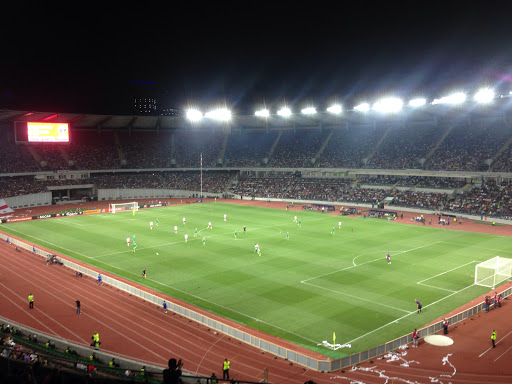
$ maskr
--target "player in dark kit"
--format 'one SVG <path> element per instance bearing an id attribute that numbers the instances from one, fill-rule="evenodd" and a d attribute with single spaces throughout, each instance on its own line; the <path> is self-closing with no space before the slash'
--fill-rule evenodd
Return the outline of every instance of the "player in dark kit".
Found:
<path id="1" fill-rule="evenodd" d="M 417 314 L 420 314 L 422 310 L 422 306 L 421 302 L 417 299 L 415 299 L 415 301 L 417 305 Z"/>

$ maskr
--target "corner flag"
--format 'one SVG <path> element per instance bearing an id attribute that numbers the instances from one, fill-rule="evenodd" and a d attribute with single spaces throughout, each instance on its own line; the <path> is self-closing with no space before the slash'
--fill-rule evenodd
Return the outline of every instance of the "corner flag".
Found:
<path id="1" fill-rule="evenodd" d="M 333 344 L 337 344 L 335 343 L 336 337 L 336 335 L 334 331 L 333 334 Z"/>

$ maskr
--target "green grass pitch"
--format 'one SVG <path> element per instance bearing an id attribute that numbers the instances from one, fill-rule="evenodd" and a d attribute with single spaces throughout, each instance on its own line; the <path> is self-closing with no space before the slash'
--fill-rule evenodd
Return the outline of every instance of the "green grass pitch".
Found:
<path id="1" fill-rule="evenodd" d="M 361 351 L 402 336 L 486 292 L 487 288 L 473 285 L 475 264 L 498 255 L 511 258 L 512 238 L 423 226 L 411 226 L 382 220 L 333 216 L 313 211 L 291 211 L 212 202 L 141 210 L 133 216 L 132 211 L 14 223 L 1 226 L 6 231 L 113 273 L 122 276 L 254 328 L 280 337 L 335 358 Z M 333 331 L 339 344 L 350 343 L 352 347 L 332 351 L 318 344 L 325 340 L 332 344 Z M 138 247 L 135 253 L 126 244 L 126 238 L 135 235 Z M 415 298 L 421 300 L 424 307 L 420 316 L 416 314 Z M 255 242 L 261 246 L 261 257 L 254 252 Z M 143 280 L 140 273 L 147 267 L 147 279 Z M 391 255 L 391 265 L 385 260 L 388 250 Z M 301 227 L 293 219 L 296 214 L 301 221 Z M 160 222 L 150 230 L 149 222 Z M 188 244 L 183 240 L 186 232 L 189 236 Z M 211 220 L 214 229 L 206 229 Z M 178 225 L 178 234 L 174 233 L 174 225 Z M 199 234 L 194 237 L 195 227 Z"/>

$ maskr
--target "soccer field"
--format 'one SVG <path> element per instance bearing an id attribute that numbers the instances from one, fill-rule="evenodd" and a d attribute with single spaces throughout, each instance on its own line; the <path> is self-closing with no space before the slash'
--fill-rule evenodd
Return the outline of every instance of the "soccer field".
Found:
<path id="1" fill-rule="evenodd" d="M 423 226 L 414 226 L 382 220 L 333 216 L 314 211 L 289 211 L 213 202 L 140 210 L 133 216 L 132 211 L 21 222 L 2 225 L 3 230 L 115 274 L 140 283 L 256 329 L 275 335 L 329 356 L 337 358 L 370 348 L 408 333 L 417 328 L 486 292 L 488 288 L 473 285 L 475 264 L 498 255 L 510 258 L 512 251 L 512 238 Z M 352 347 L 333 351 L 317 345 L 325 340 L 331 342 L 335 331 L 337 344 L 351 343 Z M 126 238 L 135 235 L 137 244 L 136 253 L 126 243 Z M 415 297 L 423 302 L 422 315 L 416 314 Z M 254 250 L 255 242 L 262 248 L 260 257 Z M 141 271 L 147 268 L 147 280 L 142 279 Z M 388 250 L 391 255 L 391 265 L 385 260 Z M 301 222 L 301 227 L 293 221 L 295 214 Z M 151 220 L 156 224 L 151 231 L 149 224 Z M 186 233 L 189 237 L 188 244 L 183 240 Z M 211 220 L 214 229 L 206 228 Z M 179 233 L 173 233 L 176 224 Z M 343 223 L 339 230 L 338 220 Z"/>

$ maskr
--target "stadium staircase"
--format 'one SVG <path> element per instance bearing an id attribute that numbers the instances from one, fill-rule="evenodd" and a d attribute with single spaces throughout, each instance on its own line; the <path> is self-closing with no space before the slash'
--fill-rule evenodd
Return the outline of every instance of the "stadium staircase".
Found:
<path id="1" fill-rule="evenodd" d="M 363 164 L 366 165 L 374 156 L 377 152 L 379 148 L 389 133 L 392 127 L 390 125 L 386 130 L 373 149 L 367 157 L 363 159 Z"/>
<path id="2" fill-rule="evenodd" d="M 425 157 L 424 167 L 428 167 L 429 160 L 430 160 L 435 153 L 439 147 L 450 133 L 454 127 L 453 125 L 450 125 L 439 139 L 434 146 L 427 154 Z"/>
<path id="3" fill-rule="evenodd" d="M 34 159 L 39 169 L 41 169 L 41 157 L 34 147 L 30 146 L 27 145 L 26 147 L 27 149 Z"/>
<path id="4" fill-rule="evenodd" d="M 226 150 L 229 137 L 230 136 L 226 133 L 225 132 L 222 145 L 221 149 L 220 149 L 216 160 L 216 164 L 214 165 L 219 165 L 223 166 L 224 164 L 224 160 L 225 152 Z"/>
<path id="5" fill-rule="evenodd" d="M 335 130 L 333 128 L 326 138 L 320 148 L 311 160 L 313 164 L 317 164 L 316 163 L 320 158 L 325 148 L 329 142 L 333 135 Z"/>
<path id="6" fill-rule="evenodd" d="M 489 169 L 489 171 L 493 171 L 496 164 L 496 161 L 501 154 L 505 151 L 508 150 L 509 147 L 512 143 L 512 136 L 508 138 L 508 139 L 500 148 L 491 158 L 491 163 Z"/>
<path id="7" fill-rule="evenodd" d="M 263 160 L 265 164 L 266 166 L 270 160 L 271 159 L 276 147 L 277 147 L 278 144 L 282 135 L 283 131 L 279 131 L 279 132 L 267 155 L 267 157 Z"/>

